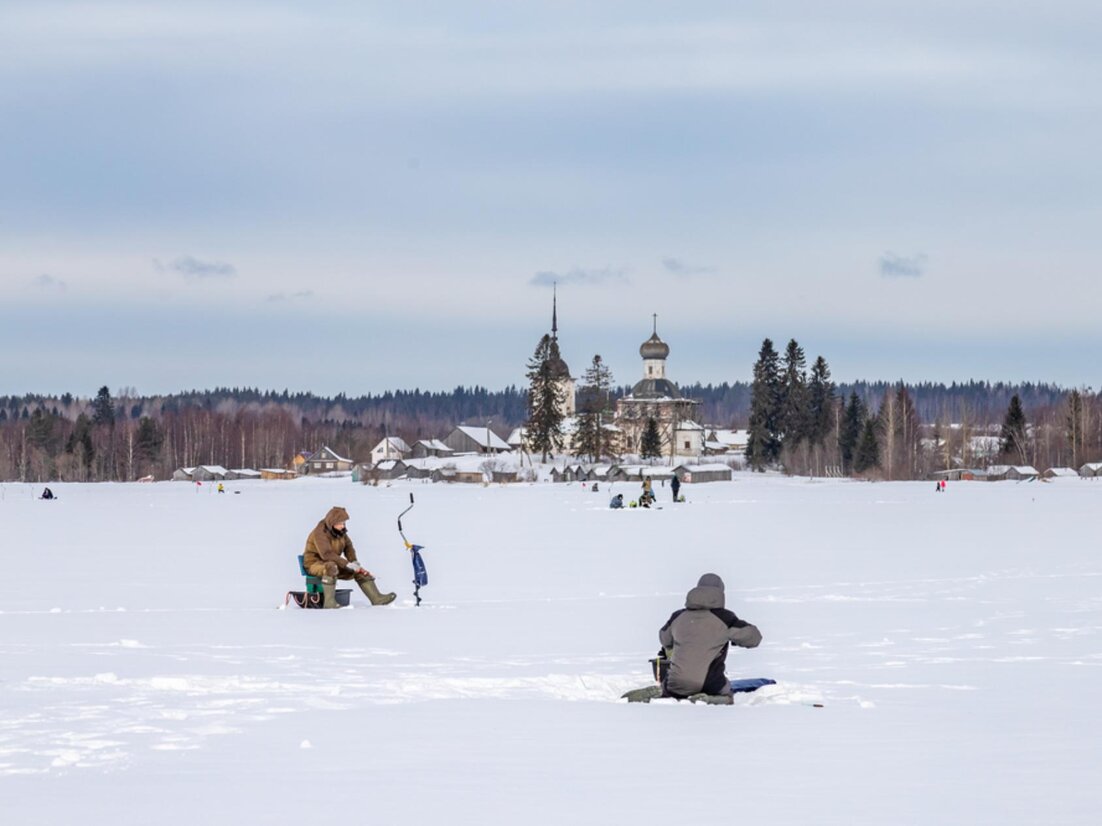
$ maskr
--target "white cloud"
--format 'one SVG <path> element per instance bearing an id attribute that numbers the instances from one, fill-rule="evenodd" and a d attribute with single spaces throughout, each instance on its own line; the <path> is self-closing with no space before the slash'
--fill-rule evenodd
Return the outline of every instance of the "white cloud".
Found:
<path id="1" fill-rule="evenodd" d="M 919 278 L 924 274 L 927 260 L 927 256 L 921 253 L 910 256 L 901 256 L 889 251 L 884 253 L 879 260 L 879 274 L 885 278 Z"/>
<path id="2" fill-rule="evenodd" d="M 546 287 L 556 284 L 597 285 L 610 282 L 627 281 L 627 276 L 625 271 L 621 269 L 606 268 L 596 269 L 584 269 L 576 266 L 568 270 L 560 272 L 548 271 L 540 271 L 534 274 L 528 283 L 533 286 Z"/>
<path id="3" fill-rule="evenodd" d="M 32 281 L 39 287 L 45 289 L 51 289 L 61 291 L 65 291 L 68 286 L 66 282 L 48 274 L 42 274 L 35 277 Z"/>

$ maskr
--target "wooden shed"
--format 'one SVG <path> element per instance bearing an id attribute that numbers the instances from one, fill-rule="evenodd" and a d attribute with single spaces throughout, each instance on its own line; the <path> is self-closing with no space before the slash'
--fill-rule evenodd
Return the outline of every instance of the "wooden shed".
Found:
<path id="1" fill-rule="evenodd" d="M 673 473 L 677 475 L 683 484 L 695 484 L 709 482 L 732 481 L 732 471 L 729 466 L 717 463 L 708 464 L 683 464 L 674 469 Z"/>

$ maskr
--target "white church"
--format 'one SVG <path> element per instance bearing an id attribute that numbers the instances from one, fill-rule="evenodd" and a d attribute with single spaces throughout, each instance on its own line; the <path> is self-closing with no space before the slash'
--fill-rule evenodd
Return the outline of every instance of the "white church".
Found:
<path id="1" fill-rule="evenodd" d="M 671 348 L 657 335 L 657 318 L 655 314 L 652 336 L 640 346 L 639 351 L 643 361 L 643 377 L 627 395 L 617 401 L 613 422 L 605 426 L 610 432 L 613 449 L 618 455 L 639 454 L 643 434 L 651 417 L 655 420 L 661 440 L 662 455 L 673 465 L 690 458 L 697 458 L 705 454 L 705 429 L 693 419 L 699 402 L 682 396 L 676 384 L 666 376 L 666 362 Z M 552 369 L 561 390 L 564 431 L 569 439 L 576 426 L 576 382 L 560 353 L 557 337 L 557 292 L 553 297 L 552 330 Z M 521 446 L 524 438 L 523 429 L 517 429 L 509 438 L 510 445 Z"/>

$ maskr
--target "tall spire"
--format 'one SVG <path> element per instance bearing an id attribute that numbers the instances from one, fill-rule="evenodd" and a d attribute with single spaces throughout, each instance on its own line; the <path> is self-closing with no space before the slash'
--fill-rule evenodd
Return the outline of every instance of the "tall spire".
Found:
<path id="1" fill-rule="evenodd" d="M 557 339 L 557 283 L 553 283 L 553 311 L 552 334 L 552 339 Z"/>
<path id="2" fill-rule="evenodd" d="M 657 313 L 653 314 L 653 335 L 657 335 Z"/>

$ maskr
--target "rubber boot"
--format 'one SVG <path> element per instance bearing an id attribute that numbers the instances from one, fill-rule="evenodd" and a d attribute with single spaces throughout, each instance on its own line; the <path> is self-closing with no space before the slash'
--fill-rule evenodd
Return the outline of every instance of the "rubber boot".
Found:
<path id="1" fill-rule="evenodd" d="M 334 609 L 339 608 L 336 598 L 336 583 L 334 578 L 330 577 L 322 577 L 321 580 L 323 591 L 323 608 L 328 609 L 332 608 Z"/>
<path id="2" fill-rule="evenodd" d="M 364 595 L 368 598 L 372 605 L 385 605 L 394 601 L 396 597 L 396 593 L 381 594 L 376 585 L 373 577 L 356 579 Z"/>

